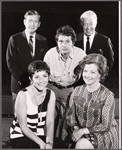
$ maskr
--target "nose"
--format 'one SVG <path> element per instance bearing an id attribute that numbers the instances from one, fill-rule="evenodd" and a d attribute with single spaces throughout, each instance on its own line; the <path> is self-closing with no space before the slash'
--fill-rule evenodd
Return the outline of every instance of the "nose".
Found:
<path id="1" fill-rule="evenodd" d="M 34 24 L 34 21 L 31 21 L 31 26 L 34 26 L 35 22 Z"/>
<path id="2" fill-rule="evenodd" d="M 88 71 L 85 75 L 87 78 L 90 77 L 90 73 Z"/>
<path id="3" fill-rule="evenodd" d="M 36 25 L 34 24 L 36 23 L 32 22 L 32 26 Z"/>
<path id="4" fill-rule="evenodd" d="M 66 46 L 66 42 L 63 42 L 62 45 L 63 46 L 65 47 Z"/>
<path id="5" fill-rule="evenodd" d="M 41 78 L 43 77 L 39 78 L 39 82 L 43 82 L 43 78 Z"/>
<path id="6" fill-rule="evenodd" d="M 89 25 L 87 25 L 87 29 L 90 29 L 92 27 Z"/>

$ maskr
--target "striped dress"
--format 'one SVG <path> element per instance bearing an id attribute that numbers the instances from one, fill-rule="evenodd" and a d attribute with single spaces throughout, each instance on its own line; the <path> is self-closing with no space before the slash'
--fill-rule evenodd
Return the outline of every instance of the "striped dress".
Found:
<path id="1" fill-rule="evenodd" d="M 27 90 L 27 89 L 22 90 L 24 91 L 26 95 L 27 111 L 27 126 L 38 136 L 44 136 L 45 134 L 45 130 L 44 130 L 46 118 L 47 111 L 47 107 L 50 97 L 51 91 L 48 89 L 46 89 L 46 95 L 44 100 L 43 103 L 38 106 L 35 106 L 30 99 L 30 96 L 28 91 Z M 18 122 L 16 115 L 15 116 L 15 117 L 13 121 L 12 126 L 10 128 L 10 139 L 13 139 L 17 138 L 22 137 L 25 135 L 23 134 Z M 42 118 L 40 121 L 40 114 Z"/>
<path id="2" fill-rule="evenodd" d="M 75 126 L 77 126 L 80 128 L 88 128 L 88 129 L 90 133 L 94 138 L 94 148 L 97 149 L 118 149 L 118 125 L 115 120 L 114 118 L 115 102 L 114 98 L 114 94 L 104 86 L 102 85 L 96 90 L 93 92 L 89 92 L 87 89 L 85 83 L 84 85 L 76 87 L 70 98 L 69 103 L 69 107 L 67 111 L 66 117 L 68 125 L 72 128 Z"/>

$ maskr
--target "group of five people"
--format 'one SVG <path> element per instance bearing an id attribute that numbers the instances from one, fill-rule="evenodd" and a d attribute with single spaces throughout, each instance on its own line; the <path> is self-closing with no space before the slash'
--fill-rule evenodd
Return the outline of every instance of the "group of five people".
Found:
<path id="1" fill-rule="evenodd" d="M 117 124 L 114 118 L 114 111 L 115 107 L 114 94 L 104 86 L 101 84 L 102 82 L 108 74 L 108 72 L 112 67 L 114 60 L 114 55 L 111 42 L 109 38 L 98 33 L 95 30 L 97 23 L 97 15 L 92 11 L 86 11 L 81 17 L 81 23 L 83 27 L 84 34 L 80 34 L 76 35 L 75 31 L 68 24 L 57 29 L 55 39 L 58 46 L 48 49 L 47 39 L 41 35 L 37 34 L 36 31 L 40 25 L 40 16 L 38 12 L 33 10 L 31 10 L 25 13 L 24 20 L 25 30 L 22 32 L 11 36 L 8 43 L 6 58 L 8 67 L 11 73 L 11 87 L 13 102 L 14 119 L 10 131 L 10 142 L 12 148 L 38 148 L 42 149 L 61 148 L 66 148 L 65 145 L 64 140 L 67 135 L 67 126 L 71 127 L 71 139 L 75 144 L 75 149 L 82 149 L 89 148 L 91 149 L 118 148 L 118 141 Z M 54 137 L 55 104 L 57 100 L 62 102 L 66 109 L 64 130 L 61 139 Z M 86 36 L 89 36 L 90 45 L 87 53 L 85 44 L 86 40 Z M 29 43 L 30 41 L 29 36 L 32 36 L 32 52 Z"/>

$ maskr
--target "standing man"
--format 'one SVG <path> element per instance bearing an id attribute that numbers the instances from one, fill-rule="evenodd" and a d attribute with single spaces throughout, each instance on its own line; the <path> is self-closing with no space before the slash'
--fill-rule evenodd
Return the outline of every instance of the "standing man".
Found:
<path id="1" fill-rule="evenodd" d="M 39 59 L 43 60 L 43 58 L 45 54 L 48 49 L 47 39 L 44 37 L 36 33 L 36 32 L 39 27 L 41 23 L 40 20 L 40 16 L 38 12 L 34 10 L 30 10 L 26 12 L 24 16 L 24 21 L 25 29 L 24 31 L 11 36 L 9 40 L 6 55 L 6 59 L 8 68 L 11 73 L 11 87 L 12 95 L 13 103 L 12 101 L 13 109 L 14 112 L 14 104 L 17 94 L 21 89 L 29 84 L 29 80 L 27 72 L 28 65 L 33 61 Z"/>
<path id="2" fill-rule="evenodd" d="M 51 74 L 50 77 L 50 79 L 48 87 L 54 91 L 56 95 L 56 99 L 60 101 L 66 106 L 67 102 L 67 99 L 69 95 L 73 90 L 74 89 L 73 85 L 76 79 L 74 75 L 74 69 L 77 65 L 83 58 L 85 56 L 86 56 L 85 52 L 81 49 L 77 47 L 74 46 L 76 39 L 76 35 L 74 30 L 68 25 L 67 25 L 57 29 L 57 30 L 55 38 L 57 45 L 57 46 L 52 48 L 45 54 L 44 61 L 49 65 Z M 61 138 L 64 139 L 65 135 Z"/>
<path id="3" fill-rule="evenodd" d="M 77 39 L 76 46 L 77 46 L 83 49 L 86 53 L 86 54 L 97 53 L 102 54 L 105 58 L 106 56 L 106 58 L 108 62 L 109 70 L 111 70 L 114 62 L 114 53 L 112 49 L 112 44 L 110 38 L 95 31 L 97 24 L 97 16 L 93 11 L 89 10 L 85 12 L 80 16 L 80 18 L 81 24 L 83 28 L 83 33 L 81 33 L 77 34 Z"/>

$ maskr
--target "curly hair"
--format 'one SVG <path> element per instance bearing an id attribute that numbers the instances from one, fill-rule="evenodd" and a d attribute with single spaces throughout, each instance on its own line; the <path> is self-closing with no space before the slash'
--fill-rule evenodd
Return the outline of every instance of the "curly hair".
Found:
<path id="1" fill-rule="evenodd" d="M 40 60 L 36 60 L 32 62 L 31 62 L 28 67 L 28 73 L 31 78 L 32 78 L 33 74 L 36 72 L 42 71 L 46 71 L 48 74 L 49 76 L 50 74 L 50 69 L 46 62 Z"/>
<path id="2" fill-rule="evenodd" d="M 68 25 L 64 26 L 63 26 L 57 29 L 55 37 L 56 43 L 58 40 L 59 35 L 70 36 L 71 36 L 71 38 L 74 45 L 76 41 L 76 34 L 74 30 Z"/>
<path id="3" fill-rule="evenodd" d="M 83 73 L 84 68 L 86 64 L 96 64 L 98 67 L 98 71 L 101 76 L 100 77 L 100 82 L 104 82 L 104 81 L 106 77 L 107 75 L 108 77 L 108 73 L 109 69 L 107 65 L 107 60 L 104 56 L 100 54 L 93 53 L 91 54 L 90 54 L 84 57 L 83 60 L 81 60 L 77 66 L 76 66 L 74 70 L 74 74 L 75 74 L 78 80 L 79 76 L 79 75 Z"/>

